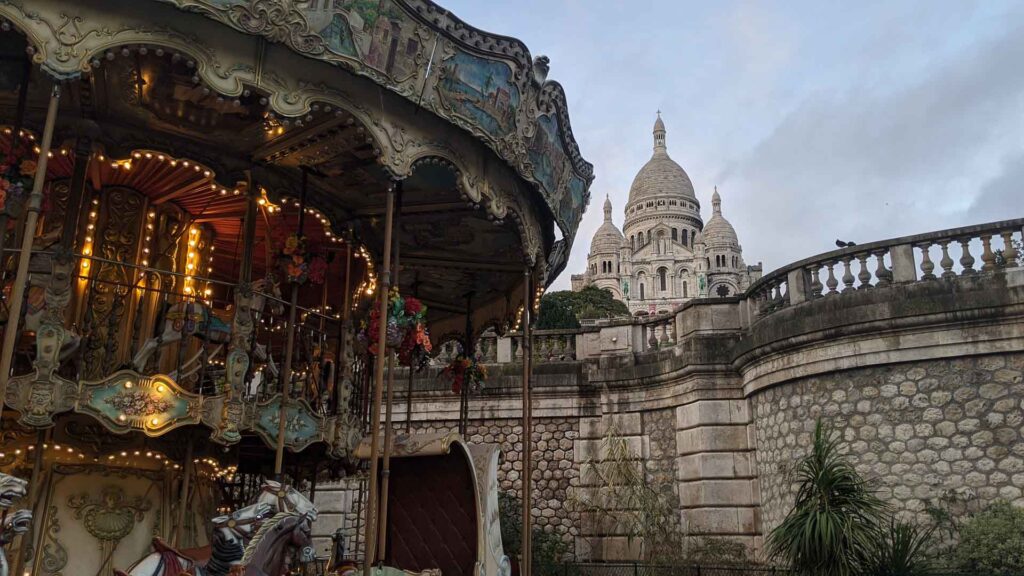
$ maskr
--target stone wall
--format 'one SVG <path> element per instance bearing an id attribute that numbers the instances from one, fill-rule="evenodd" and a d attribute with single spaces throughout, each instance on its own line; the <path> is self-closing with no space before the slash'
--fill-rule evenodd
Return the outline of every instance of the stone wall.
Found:
<path id="1" fill-rule="evenodd" d="M 921 516 L 928 502 L 948 490 L 966 491 L 984 501 L 1002 498 L 1024 506 L 1024 353 L 924 361 L 850 370 L 795 380 L 757 393 L 751 398 L 756 434 L 756 459 L 762 494 L 764 532 L 781 523 L 795 497 L 791 474 L 794 462 L 806 453 L 818 417 L 835 427 L 860 473 L 874 480 L 882 496 L 899 511 Z"/>

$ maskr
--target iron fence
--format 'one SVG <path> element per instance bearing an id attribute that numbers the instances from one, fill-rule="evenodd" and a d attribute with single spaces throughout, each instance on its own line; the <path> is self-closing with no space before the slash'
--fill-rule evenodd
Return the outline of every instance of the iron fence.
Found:
<path id="1" fill-rule="evenodd" d="M 794 572 L 787 568 L 758 565 L 730 565 L 726 566 L 700 565 L 649 565 L 641 563 L 623 562 L 593 562 L 587 563 L 569 562 L 560 564 L 534 565 L 534 572 L 539 576 L 794 576 Z M 933 570 L 928 572 L 928 576 L 978 576 L 978 572 L 950 570 Z M 997 576 L 1024 576 L 1024 572 L 1005 572 Z"/>

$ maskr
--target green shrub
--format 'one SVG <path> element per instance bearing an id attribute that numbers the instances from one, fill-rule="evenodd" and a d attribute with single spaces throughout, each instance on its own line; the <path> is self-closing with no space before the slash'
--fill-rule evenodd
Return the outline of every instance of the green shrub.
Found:
<path id="1" fill-rule="evenodd" d="M 863 574 L 867 576 L 926 576 L 932 567 L 926 555 L 932 546 L 932 528 L 923 529 L 913 524 L 890 519 L 888 527 L 877 532 L 876 539 Z"/>
<path id="2" fill-rule="evenodd" d="M 1003 501 L 996 501 L 961 524 L 959 543 L 951 550 L 950 559 L 958 569 L 981 575 L 1024 571 L 1024 510 Z"/>
<path id="3" fill-rule="evenodd" d="M 502 542 L 504 553 L 511 558 L 520 558 L 522 551 L 522 500 L 512 494 L 504 492 L 499 492 L 499 513 L 501 528 Z M 535 525 L 532 529 L 532 565 L 534 573 L 543 576 L 554 572 L 555 567 L 561 563 L 567 551 L 567 546 L 558 535 L 546 532 Z"/>

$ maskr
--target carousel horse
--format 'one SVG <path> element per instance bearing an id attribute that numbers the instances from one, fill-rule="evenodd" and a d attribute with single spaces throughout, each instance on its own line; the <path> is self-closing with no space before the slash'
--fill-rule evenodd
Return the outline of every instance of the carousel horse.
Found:
<path id="1" fill-rule="evenodd" d="M 5 546 L 13 541 L 16 536 L 28 532 L 32 516 L 30 510 L 19 510 L 11 514 L 7 513 L 9 508 L 13 505 L 14 501 L 24 497 L 27 492 L 27 481 L 0 472 L 0 511 L 4 517 L 0 526 L 0 576 L 9 576 L 9 567 L 4 550 Z"/>
<path id="2" fill-rule="evenodd" d="M 186 336 L 205 337 L 207 341 L 219 344 L 230 344 L 232 335 L 232 326 L 235 322 L 234 314 L 240 312 L 237 308 L 233 311 L 216 311 L 202 302 L 185 300 L 172 304 L 166 312 L 163 330 L 161 334 L 146 341 L 135 356 L 132 363 L 136 371 L 143 372 L 151 355 L 163 347 L 182 340 Z M 251 301 L 241 311 L 250 315 L 248 325 L 254 326 L 269 300 L 273 314 L 283 314 L 283 305 L 279 303 L 281 295 L 277 284 L 270 277 L 253 282 Z M 265 348 L 257 344 L 254 348 L 254 357 L 258 360 L 270 358 Z M 269 299 L 262 291 L 269 290 L 274 299 Z"/>
<path id="3" fill-rule="evenodd" d="M 307 515 L 311 522 L 315 522 L 318 516 L 318 511 L 314 504 L 294 488 L 273 480 L 264 480 L 261 490 L 256 502 L 268 505 L 277 513 L 289 512 Z"/>
<path id="4" fill-rule="evenodd" d="M 232 566 L 229 576 L 284 576 L 304 559 L 296 557 L 312 549 L 312 520 L 308 514 L 291 512 L 280 512 L 264 523 L 247 547 L 240 562 Z"/>
<path id="5" fill-rule="evenodd" d="M 196 576 L 223 576 L 227 574 L 231 566 L 241 560 L 245 547 L 253 537 L 262 522 L 271 515 L 272 511 L 268 505 L 257 503 L 237 510 L 229 515 L 220 516 L 213 519 L 213 538 L 210 546 L 186 550 L 176 550 L 159 538 L 154 538 L 152 544 L 154 551 L 135 563 L 125 571 L 115 570 L 116 576 L 176 576 L 190 572 Z"/>

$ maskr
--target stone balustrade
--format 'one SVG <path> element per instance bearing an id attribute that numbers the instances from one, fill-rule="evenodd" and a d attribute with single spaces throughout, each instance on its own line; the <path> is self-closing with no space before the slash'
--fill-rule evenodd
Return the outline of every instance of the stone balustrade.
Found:
<path id="1" fill-rule="evenodd" d="M 1023 218 L 879 241 L 840 249 L 799 261 L 770 273 L 751 286 L 746 293 L 751 321 L 762 318 L 784 308 L 815 299 L 893 285 L 953 278 L 993 272 L 1017 266 L 1024 254 L 1020 253 Z M 936 262 L 941 269 L 936 272 Z"/>

